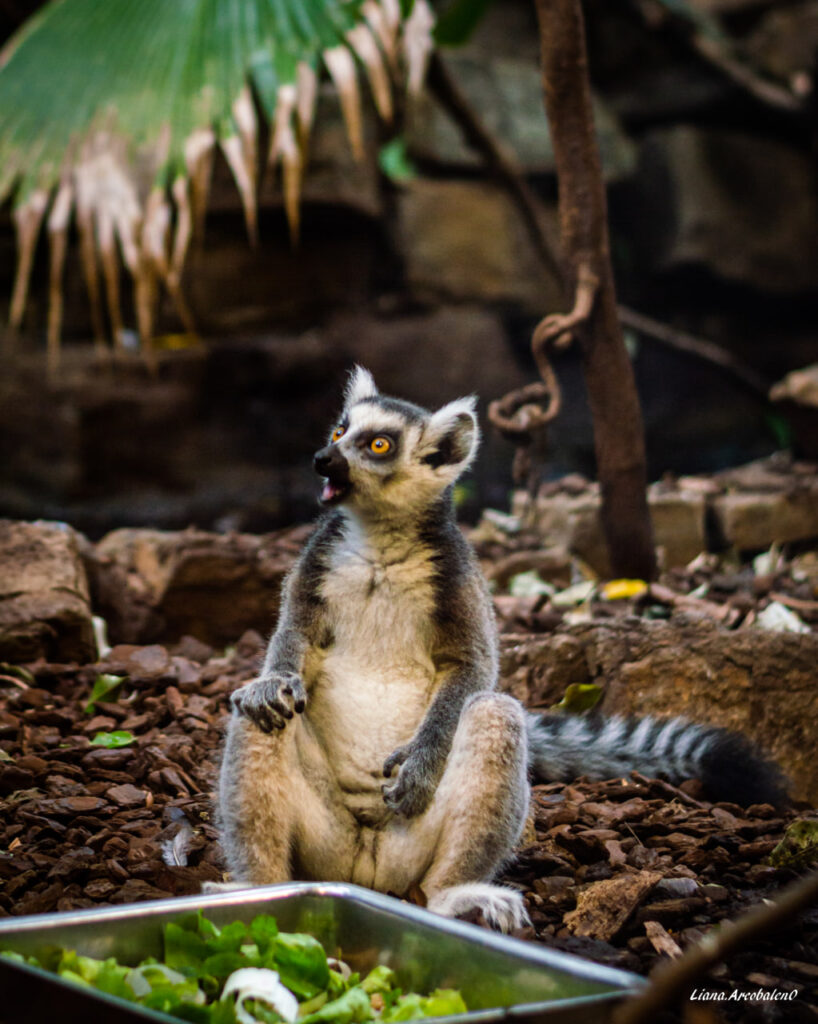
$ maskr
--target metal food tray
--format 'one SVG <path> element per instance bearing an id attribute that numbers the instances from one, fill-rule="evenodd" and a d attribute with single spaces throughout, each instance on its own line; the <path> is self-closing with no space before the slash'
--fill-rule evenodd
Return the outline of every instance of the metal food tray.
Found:
<path id="1" fill-rule="evenodd" d="M 447 919 L 401 901 L 353 885 L 329 883 L 295 883 L 89 910 L 0 919 L 0 949 L 33 955 L 58 945 L 101 960 L 111 956 L 131 966 L 148 956 L 162 957 L 162 925 L 198 909 L 220 926 L 238 919 L 248 923 L 259 913 L 273 913 L 282 931 L 304 931 L 317 937 L 331 954 L 340 952 L 353 969 L 364 972 L 381 963 L 395 969 L 401 988 L 427 993 L 438 987 L 458 988 L 472 1012 L 444 1020 L 477 1023 L 496 1021 L 599 1024 L 609 1021 L 613 1007 L 626 995 L 637 992 L 646 983 L 638 976 L 498 934 L 460 921 Z M 56 1012 L 60 1024 L 84 1024 L 97 1020 L 108 1022 L 170 1021 L 176 1019 L 73 984 L 52 973 L 0 958 L 0 1022 L 7 1024 L 50 1022 Z"/>

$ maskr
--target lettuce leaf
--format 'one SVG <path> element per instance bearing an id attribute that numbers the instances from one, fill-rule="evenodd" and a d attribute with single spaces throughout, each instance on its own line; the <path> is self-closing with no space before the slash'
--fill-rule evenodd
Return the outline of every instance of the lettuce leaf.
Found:
<path id="1" fill-rule="evenodd" d="M 326 954 L 320 943 L 311 936 L 298 933 L 279 933 L 273 940 L 267 955 L 272 958 L 272 962 L 264 965 L 277 969 L 282 983 L 302 1000 L 310 999 L 328 987 L 330 980 Z"/>
<path id="2" fill-rule="evenodd" d="M 377 966 L 362 980 L 344 964 L 332 959 L 331 970 L 322 944 L 306 933 L 280 933 L 274 917 L 260 914 L 248 925 L 236 921 L 221 928 L 198 912 L 182 916 L 164 927 L 164 962 L 149 957 L 134 967 L 121 965 L 113 958 L 99 960 L 56 947 L 44 947 L 36 958 L 3 952 L 1 956 L 55 972 L 74 984 L 95 989 L 194 1024 L 235 1024 L 252 1019 L 262 1024 L 283 1024 L 275 1002 L 247 990 L 237 1011 L 236 998 L 222 998 L 232 976 L 245 970 L 247 975 L 276 971 L 280 982 L 300 1003 L 297 1024 L 359 1024 L 379 1020 L 384 1024 L 468 1013 L 460 992 L 441 988 L 427 996 L 401 992 L 394 971 L 385 965 Z"/>
<path id="3" fill-rule="evenodd" d="M 371 1006 L 369 995 L 358 986 L 351 989 L 338 998 L 327 1003 L 317 1011 L 300 1019 L 299 1024 L 355 1024 L 374 1018 L 374 1013 Z"/>

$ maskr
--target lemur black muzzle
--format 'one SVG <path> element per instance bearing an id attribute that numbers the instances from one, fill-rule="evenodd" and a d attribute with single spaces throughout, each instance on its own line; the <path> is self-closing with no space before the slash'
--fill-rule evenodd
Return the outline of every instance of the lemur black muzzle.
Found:
<path id="1" fill-rule="evenodd" d="M 329 445 L 315 453 L 314 464 L 315 471 L 326 479 L 320 498 L 321 503 L 325 505 L 335 504 L 343 500 L 349 492 L 351 487 L 348 462 L 336 445 Z"/>

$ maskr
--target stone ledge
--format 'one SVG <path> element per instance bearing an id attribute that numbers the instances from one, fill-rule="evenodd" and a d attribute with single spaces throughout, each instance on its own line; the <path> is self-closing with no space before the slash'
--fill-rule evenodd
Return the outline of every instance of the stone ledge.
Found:
<path id="1" fill-rule="evenodd" d="M 501 676 L 503 689 L 531 706 L 546 708 L 557 702 L 569 684 L 595 682 L 605 687 L 602 710 L 606 713 L 681 715 L 700 722 L 739 730 L 772 755 L 790 777 L 794 796 L 814 802 L 818 799 L 818 672 L 818 634 L 797 635 L 750 628 L 731 631 L 705 621 L 680 618 L 671 623 L 638 619 L 600 620 L 564 627 L 542 637 L 506 635 L 502 637 Z"/>
<path id="2" fill-rule="evenodd" d="M 0 660 L 15 662 L 32 661 L 41 657 L 53 662 L 86 662 L 94 660 L 96 653 L 87 580 L 80 553 L 80 536 L 66 524 L 47 522 L 25 522 L 2 520 L 0 524 L 0 563 L 3 569 L 0 579 Z"/>
<path id="3" fill-rule="evenodd" d="M 660 561 L 666 569 L 686 564 L 702 551 L 730 548 L 751 552 L 768 549 L 771 545 L 805 541 L 818 537 L 818 465 L 792 462 L 783 452 L 769 458 L 709 477 L 683 477 L 671 482 L 664 481 L 650 485 L 648 497 Z M 558 480 L 534 498 L 519 490 L 512 498 L 512 512 L 525 524 L 534 528 L 548 545 L 564 547 L 580 557 L 602 576 L 609 576 L 610 569 L 601 526 L 599 485 L 589 484 L 579 492 L 575 486 L 562 491 Z"/>
<path id="4" fill-rule="evenodd" d="M 119 529 L 108 534 L 95 546 L 87 546 L 86 560 L 95 610 L 108 622 L 110 639 L 118 643 L 142 644 L 190 635 L 217 646 L 233 642 L 249 628 L 266 635 L 271 631 L 278 611 L 281 583 L 312 527 L 299 527 L 281 533 L 260 535 L 230 533 L 224 535 L 193 529 L 178 532 L 143 529 Z"/>

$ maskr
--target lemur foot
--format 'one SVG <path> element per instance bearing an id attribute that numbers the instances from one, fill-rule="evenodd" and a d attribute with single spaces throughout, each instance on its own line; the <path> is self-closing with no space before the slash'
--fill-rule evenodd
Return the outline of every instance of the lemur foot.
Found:
<path id="1" fill-rule="evenodd" d="M 416 817 L 425 811 L 432 799 L 437 783 L 437 774 L 428 758 L 416 752 L 409 745 L 397 749 L 388 757 L 383 767 L 384 776 L 389 778 L 396 767 L 400 766 L 394 783 L 381 785 L 384 803 L 395 813 L 408 817 Z"/>
<path id="2" fill-rule="evenodd" d="M 204 881 L 201 886 L 201 892 L 204 894 L 212 894 L 216 893 L 237 891 L 253 887 L 251 883 L 234 881 L 226 882 Z"/>
<path id="3" fill-rule="evenodd" d="M 295 714 L 301 714 L 306 706 L 306 692 L 301 678 L 296 673 L 280 672 L 261 677 L 242 686 L 231 695 L 231 703 L 233 710 L 249 719 L 261 730 L 268 733 L 285 728 L 288 721 L 292 720 Z"/>
<path id="4" fill-rule="evenodd" d="M 506 933 L 530 923 L 521 893 L 515 890 L 486 883 L 471 883 L 446 888 L 428 898 L 427 909 L 447 917 L 463 917 L 478 912 L 492 928 Z"/>

